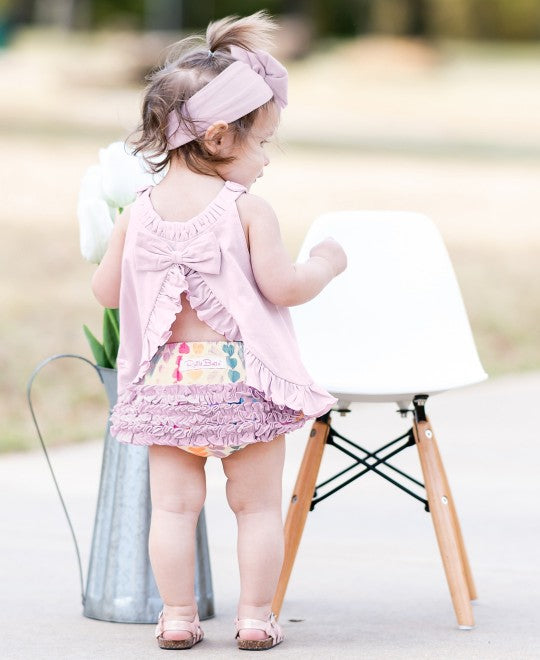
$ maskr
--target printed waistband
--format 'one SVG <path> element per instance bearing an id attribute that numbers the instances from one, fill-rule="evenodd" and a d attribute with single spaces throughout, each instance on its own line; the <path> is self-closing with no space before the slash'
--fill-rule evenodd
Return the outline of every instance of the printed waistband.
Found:
<path id="1" fill-rule="evenodd" d="M 205 340 L 201 341 L 190 341 L 170 342 L 159 347 L 152 359 L 147 373 L 144 380 L 144 384 L 168 384 L 177 382 L 207 384 L 220 384 L 245 380 L 246 375 L 243 344 L 241 340 Z"/>

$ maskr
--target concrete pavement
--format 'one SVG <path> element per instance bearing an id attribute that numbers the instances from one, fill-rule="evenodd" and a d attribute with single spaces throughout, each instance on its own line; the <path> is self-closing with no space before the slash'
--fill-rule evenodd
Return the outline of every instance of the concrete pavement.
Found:
<path id="1" fill-rule="evenodd" d="M 451 486 L 479 596 L 473 607 L 477 626 L 471 631 L 458 630 L 430 517 L 420 503 L 373 474 L 365 476 L 319 505 L 310 513 L 280 619 L 285 631 L 285 642 L 270 652 L 283 658 L 452 659 L 480 660 L 540 658 L 540 520 L 539 516 L 540 488 L 540 372 L 501 378 L 433 397 L 427 406 Z M 67 523 L 36 435 L 36 451 L 0 457 L 1 556 L 0 655 L 3 659 L 55 658 L 145 659 L 164 657 L 153 637 L 153 626 L 96 621 L 83 616 L 75 552 Z M 231 658 L 240 656 L 233 639 L 233 622 L 239 587 L 235 552 L 236 534 L 234 517 L 227 507 L 220 460 L 207 461 L 208 491 L 206 510 L 217 617 L 202 623 L 207 638 L 189 653 L 200 658 Z M 50 449 L 50 457 L 78 537 L 86 577 L 100 469 L 102 440 Z M 396 415 L 393 404 L 357 405 L 347 417 L 332 415 L 335 429 L 372 450 L 406 430 L 409 422 Z M 307 427 L 288 436 L 284 491 L 284 515 L 309 431 Z M 422 480 L 417 451 L 412 446 L 392 461 L 397 467 Z M 329 476 L 345 463 L 335 448 L 326 447 L 321 475 Z"/>

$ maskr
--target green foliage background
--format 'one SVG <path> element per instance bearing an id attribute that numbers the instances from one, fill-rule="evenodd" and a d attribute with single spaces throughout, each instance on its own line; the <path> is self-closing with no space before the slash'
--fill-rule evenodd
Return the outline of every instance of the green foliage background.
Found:
<path id="1" fill-rule="evenodd" d="M 486 40 L 537 40 L 540 36 L 540 2 L 536 0 L 331 0 L 258 0 L 202 0 L 80 0 L 74 3 L 66 3 L 62 14 L 52 12 L 49 0 L 0 0 L 0 25 L 61 20 L 71 28 L 96 29 L 112 26 L 136 29 L 183 30 L 203 29 L 209 21 L 232 14 L 248 15 L 260 9 L 266 9 L 274 16 L 293 15 L 303 17 L 310 26 L 315 38 L 330 36 L 352 36 L 370 33 L 398 34 L 428 37 L 448 37 Z"/>

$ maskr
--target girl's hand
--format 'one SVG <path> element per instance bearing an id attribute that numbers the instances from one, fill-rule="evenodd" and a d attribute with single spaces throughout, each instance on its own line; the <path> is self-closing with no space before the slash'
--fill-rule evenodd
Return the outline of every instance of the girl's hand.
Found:
<path id="1" fill-rule="evenodd" d="M 309 255 L 312 257 L 322 257 L 330 263 L 335 277 L 345 270 L 347 266 L 347 256 L 341 245 L 332 237 L 328 237 L 311 248 Z"/>

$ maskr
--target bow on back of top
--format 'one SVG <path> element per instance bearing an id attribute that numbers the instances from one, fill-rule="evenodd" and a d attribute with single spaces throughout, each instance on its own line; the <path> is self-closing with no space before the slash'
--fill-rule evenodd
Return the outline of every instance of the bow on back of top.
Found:
<path id="1" fill-rule="evenodd" d="M 175 109 L 168 114 L 167 140 L 168 150 L 174 149 L 195 139 L 193 129 L 179 118 L 184 117 L 193 122 L 196 135 L 203 135 L 210 125 L 220 119 L 229 123 L 245 115 L 264 104 L 273 97 L 282 109 L 287 105 L 288 76 L 286 68 L 268 52 L 261 50 L 251 51 L 232 45 L 229 50 L 235 61 L 186 101 L 180 108 L 180 117 Z"/>
<path id="2" fill-rule="evenodd" d="M 157 236 L 141 233 L 137 234 L 135 249 L 135 265 L 138 270 L 161 271 L 174 264 L 185 265 L 195 270 L 213 274 L 219 274 L 221 265 L 221 251 L 218 240 L 212 231 L 200 234 L 186 241 L 170 241 Z"/>

